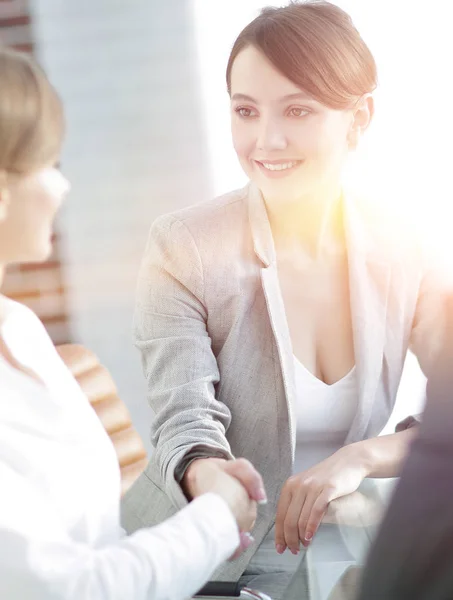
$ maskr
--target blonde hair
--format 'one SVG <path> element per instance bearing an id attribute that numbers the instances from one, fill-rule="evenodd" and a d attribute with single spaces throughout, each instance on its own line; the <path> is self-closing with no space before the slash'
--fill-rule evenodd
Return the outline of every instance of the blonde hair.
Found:
<path id="1" fill-rule="evenodd" d="M 61 100 L 42 69 L 29 55 L 6 48 L 0 48 L 0 171 L 21 174 L 25 174 L 41 167 L 58 158 L 60 151 L 64 130 L 64 118 Z"/>

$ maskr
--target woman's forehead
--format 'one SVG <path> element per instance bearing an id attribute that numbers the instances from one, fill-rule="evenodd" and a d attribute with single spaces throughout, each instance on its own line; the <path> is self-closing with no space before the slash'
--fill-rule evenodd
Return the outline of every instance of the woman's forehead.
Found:
<path id="1" fill-rule="evenodd" d="M 243 101 L 256 101 L 271 99 L 276 102 L 295 101 L 307 101 L 312 99 L 309 94 L 285 76 L 259 51 L 252 47 L 248 47 L 239 53 L 233 64 L 231 74 L 231 98 Z"/>

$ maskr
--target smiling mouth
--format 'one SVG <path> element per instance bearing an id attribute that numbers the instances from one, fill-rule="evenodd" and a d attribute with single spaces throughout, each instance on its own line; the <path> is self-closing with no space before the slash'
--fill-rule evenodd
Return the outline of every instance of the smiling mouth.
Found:
<path id="1" fill-rule="evenodd" d="M 267 170 L 270 171 L 282 171 L 291 169 L 299 165 L 303 161 L 292 161 L 273 163 L 275 162 L 258 161 L 258 160 L 254 162 L 256 162 Z"/>

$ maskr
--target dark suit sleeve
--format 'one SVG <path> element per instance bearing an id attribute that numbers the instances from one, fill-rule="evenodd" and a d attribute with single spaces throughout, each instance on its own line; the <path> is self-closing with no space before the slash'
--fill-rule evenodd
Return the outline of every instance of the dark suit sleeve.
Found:
<path id="1" fill-rule="evenodd" d="M 453 301 L 449 300 L 448 325 L 442 355 L 428 376 L 427 399 L 426 407 L 418 437 L 414 442 L 388 511 L 374 545 L 371 550 L 363 577 L 359 600 L 451 600 L 453 596 Z"/>

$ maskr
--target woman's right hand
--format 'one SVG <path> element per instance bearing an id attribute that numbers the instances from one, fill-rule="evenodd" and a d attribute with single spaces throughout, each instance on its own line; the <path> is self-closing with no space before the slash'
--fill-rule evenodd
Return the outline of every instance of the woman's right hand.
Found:
<path id="1" fill-rule="evenodd" d="M 257 503 L 266 503 L 266 497 L 262 478 L 250 462 L 244 459 L 239 459 L 230 461 L 216 458 L 197 459 L 188 467 L 183 481 L 183 485 L 187 493 L 193 498 L 208 492 L 218 493 L 227 503 L 236 519 L 240 532 L 247 532 L 251 530 L 256 519 Z"/>

